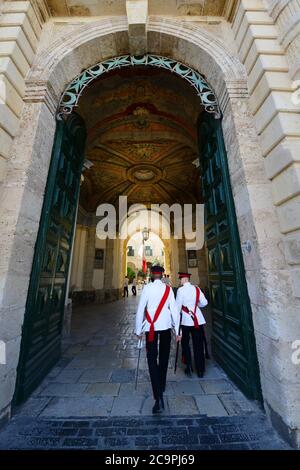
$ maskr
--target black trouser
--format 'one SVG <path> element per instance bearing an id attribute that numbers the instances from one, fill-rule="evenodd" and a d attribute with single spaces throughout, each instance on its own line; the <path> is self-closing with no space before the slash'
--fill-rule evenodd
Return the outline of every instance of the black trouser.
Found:
<path id="1" fill-rule="evenodd" d="M 189 343 L 190 333 L 192 337 L 194 356 L 196 368 L 197 373 L 204 373 L 205 369 L 204 345 L 203 342 L 203 327 L 196 328 L 193 326 L 186 326 L 182 325 L 182 339 L 181 341 L 183 357 L 186 366 L 191 366 L 192 361 L 191 358 L 191 352 Z"/>
<path id="2" fill-rule="evenodd" d="M 149 333 L 146 333 L 146 344 L 147 358 L 149 370 L 153 392 L 154 400 L 161 398 L 165 389 L 166 384 L 166 380 L 168 365 L 170 351 L 171 337 L 171 328 L 166 330 L 158 331 L 155 332 L 155 337 L 153 342 L 148 342 Z M 159 357 L 159 361 L 157 363 L 157 356 Z M 159 349 L 158 346 L 158 338 L 159 340 Z"/>
<path id="3" fill-rule="evenodd" d="M 136 286 L 132 286 L 132 292 L 135 297 L 136 295 Z"/>
<path id="4" fill-rule="evenodd" d="M 125 296 L 126 294 L 128 298 L 128 287 L 124 286 L 124 294 L 123 294 L 125 298 Z"/>

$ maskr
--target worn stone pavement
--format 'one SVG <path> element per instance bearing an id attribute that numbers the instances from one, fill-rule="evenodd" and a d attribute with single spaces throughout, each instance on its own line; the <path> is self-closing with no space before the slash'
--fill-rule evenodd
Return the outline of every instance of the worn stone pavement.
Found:
<path id="1" fill-rule="evenodd" d="M 15 410 L 12 420 L 0 433 L 0 449 L 191 449 L 289 449 L 269 425 L 263 412 L 256 403 L 248 401 L 213 360 L 207 361 L 207 370 L 203 380 L 195 376 L 191 379 L 186 378 L 180 364 L 175 376 L 174 371 L 175 343 L 172 349 L 165 400 L 166 410 L 163 416 L 153 417 L 151 411 L 153 404 L 144 348 L 141 357 L 137 391 L 134 386 L 137 357 L 136 340 L 133 333 L 137 298 L 130 297 L 107 305 L 82 307 L 73 313 L 71 336 L 64 341 L 62 358 L 24 405 Z"/>

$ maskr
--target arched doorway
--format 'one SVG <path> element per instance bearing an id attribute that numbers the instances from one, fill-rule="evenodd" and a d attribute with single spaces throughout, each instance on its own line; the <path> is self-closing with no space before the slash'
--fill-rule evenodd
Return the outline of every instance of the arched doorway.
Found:
<path id="1" fill-rule="evenodd" d="M 230 314 L 234 310 L 227 312 L 226 321 L 222 326 L 223 340 L 223 351 L 228 352 L 228 360 L 239 358 L 243 363 L 243 367 L 227 368 L 232 377 L 251 398 L 259 398 L 259 382 L 253 328 L 251 316 L 239 316 L 239 308 L 235 305 L 235 312 L 241 325 L 238 329 L 239 337 L 229 321 Z M 57 348 L 53 354 L 48 354 L 46 361 L 43 351 L 48 351 L 49 345 L 53 340 L 51 336 L 52 330 L 43 330 L 43 341 L 41 346 L 35 344 L 34 336 L 30 333 L 34 327 L 32 319 L 37 315 L 37 308 L 27 307 L 24 326 L 24 330 L 28 330 L 27 336 L 23 336 L 22 349 L 18 371 L 17 400 L 21 400 L 26 397 L 55 361 L 57 357 Z M 135 58 L 131 58 L 127 66 L 134 65 L 138 71 L 142 67 L 153 67 L 168 69 L 167 74 L 173 72 L 191 83 L 197 90 L 200 99 L 198 105 L 202 107 L 202 114 L 207 111 L 219 118 L 220 114 L 219 108 L 213 92 L 203 77 L 188 67 L 167 58 L 155 56 L 148 56 L 158 61 L 154 63 Z M 215 136 L 212 145 L 216 150 L 209 157 L 203 142 L 201 142 L 203 155 L 191 152 L 188 156 L 189 165 L 198 166 L 194 163 L 198 156 L 204 159 L 203 168 L 205 168 L 205 159 L 211 159 L 209 172 L 219 163 L 215 155 L 224 155 L 219 173 L 216 177 L 218 181 L 218 190 L 212 186 L 216 183 L 212 181 L 210 189 L 204 189 L 204 198 L 208 197 L 209 191 L 213 191 L 214 211 L 219 210 L 217 198 L 226 195 L 226 200 L 228 211 L 226 220 L 231 227 L 235 217 L 234 206 L 231 193 L 221 128 L 218 125 L 218 131 L 211 134 Z M 129 167 L 125 167 L 126 178 L 118 184 L 119 195 L 125 190 L 133 178 L 133 184 L 142 183 L 143 187 L 143 201 L 147 203 L 152 200 L 147 193 L 147 176 L 149 179 L 148 189 L 151 193 L 151 185 L 158 183 L 157 178 L 162 180 L 166 170 L 158 165 L 139 163 L 135 163 Z M 64 112 L 67 116 L 73 110 L 73 106 L 76 105 L 81 93 L 81 87 L 85 88 L 86 84 L 98 77 L 102 65 L 98 64 L 76 78 L 68 88 L 62 100 L 59 110 L 59 119 Z M 157 108 L 152 108 L 144 100 L 136 101 L 133 107 L 126 108 L 127 113 L 134 121 L 136 128 L 145 132 L 144 126 L 148 124 L 146 117 L 149 113 L 154 116 L 156 125 L 165 126 L 166 133 L 171 118 L 164 112 L 158 112 Z M 241 307 L 245 302 L 249 310 L 249 303 L 243 270 L 242 256 L 241 255 L 231 273 L 234 279 L 234 287 L 243 282 L 244 297 L 236 296 L 235 300 Z M 187 126 L 183 125 L 178 116 L 172 116 L 172 124 L 177 130 L 184 148 L 188 147 L 190 151 L 197 145 L 197 139 L 193 142 L 191 129 Z M 109 199 L 111 192 L 109 184 L 106 191 L 100 197 L 98 193 L 94 192 L 92 184 L 87 184 L 82 192 L 82 198 L 92 205 L 94 210 L 101 201 L 105 202 L 104 195 Z M 91 126 L 92 118 L 87 118 L 87 107 L 84 113 L 84 103 L 82 112 L 89 124 L 89 131 L 88 144 L 92 144 L 101 151 L 105 150 L 101 144 L 94 145 L 98 137 L 99 127 L 96 121 Z M 183 188 L 180 194 L 185 196 L 178 201 L 182 203 L 197 201 L 197 192 L 201 189 L 195 186 L 196 193 L 192 192 L 190 187 L 183 189 L 187 179 L 182 178 L 179 187 Z M 123 66 L 120 57 L 105 62 L 102 67 L 108 67 L 106 71 Z M 30 350 L 31 346 L 35 348 L 35 354 L 44 358 L 44 366 L 43 371 L 36 360 L 23 352 Z M 171 183 L 167 192 L 160 192 L 170 204 L 174 199 L 177 203 L 178 194 L 171 189 Z M 60 299 L 61 307 L 59 318 L 59 326 L 54 333 L 54 340 L 57 344 L 60 340 L 63 300 L 63 294 Z M 210 281 L 211 301 L 215 311 L 220 310 L 217 298 L 214 291 L 214 285 Z M 224 280 L 222 284 L 223 308 L 222 313 L 224 317 L 225 307 L 230 301 L 234 295 L 231 289 L 231 298 L 226 300 L 226 285 Z M 38 237 L 33 272 L 41 254 Z M 119 150 L 113 147 L 114 161 L 121 158 Z M 79 90 L 78 97 L 70 94 L 70 88 Z M 229 239 L 233 240 L 232 235 L 236 232 L 236 226 L 230 229 Z M 185 169 L 188 179 L 194 177 L 194 173 Z M 183 149 L 174 148 L 173 156 L 176 164 L 176 153 Z M 30 379 L 28 385 L 26 381 L 26 370 L 30 371 Z M 40 271 L 37 285 L 42 285 L 41 281 L 43 277 Z M 49 318 L 56 312 L 49 306 Z M 126 120 L 126 113 L 116 118 Z M 71 248 L 71 242 L 68 247 L 68 256 L 70 256 Z M 217 275 L 223 275 L 222 266 Z M 45 230 L 45 225 L 41 224 L 41 232 Z M 124 164 L 119 163 L 119 168 L 124 169 Z M 66 276 L 63 283 L 65 289 L 67 281 Z M 247 348 L 241 349 L 243 344 L 248 344 Z M 49 182 L 50 189 L 55 182 Z M 136 192 L 131 191 L 134 200 Z M 248 373 L 252 366 L 253 374 Z M 207 238 L 209 238 L 209 229 L 207 228 Z M 164 74 L 160 72 L 162 82 Z M 131 149 L 134 143 L 134 138 L 131 142 Z M 170 148 L 166 154 L 170 157 Z M 213 262 L 209 268 L 214 269 Z M 197 127 L 193 131 L 197 135 Z M 226 368 L 227 361 L 222 365 Z M 228 339 L 233 339 L 230 345 Z M 94 162 L 98 157 L 94 155 Z M 76 180 L 78 186 L 80 178 Z M 165 189 L 163 185 L 159 190 Z M 153 168 L 158 168 L 157 173 Z M 117 66 L 111 67 L 111 63 Z M 91 74 L 95 73 L 91 80 Z M 65 121 L 69 123 L 69 117 Z M 169 120 L 166 125 L 165 119 Z M 103 134 L 106 130 L 104 125 Z M 105 162 L 110 164 L 109 159 Z M 219 324 L 216 319 L 215 325 Z M 141 156 L 145 158 L 146 153 Z M 181 177 L 185 175 L 182 171 Z M 238 243 L 235 239 L 233 243 Z M 200 135 L 204 136 L 203 131 Z M 219 256 L 222 258 L 224 253 Z M 239 278 L 238 273 L 242 274 Z M 245 310 L 242 306 L 241 311 Z M 56 139 L 58 138 L 58 129 Z M 204 172 L 201 177 L 204 178 Z"/>
<path id="2" fill-rule="evenodd" d="M 137 232 L 128 239 L 126 250 L 127 255 L 126 266 L 127 267 L 126 271 L 128 275 L 128 267 L 138 280 L 143 280 L 150 271 L 143 272 L 143 260 L 145 260 L 148 268 L 155 264 L 164 267 L 166 266 L 165 257 L 165 246 L 162 240 L 157 234 L 150 232 L 145 242 L 143 242 L 143 237 L 142 232 Z"/>

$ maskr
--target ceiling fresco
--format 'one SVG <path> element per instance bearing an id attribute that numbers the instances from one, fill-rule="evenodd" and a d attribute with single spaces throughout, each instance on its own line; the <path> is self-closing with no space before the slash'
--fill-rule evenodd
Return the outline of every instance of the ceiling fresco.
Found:
<path id="1" fill-rule="evenodd" d="M 196 163 L 198 157 L 197 142 L 197 122 L 199 114 L 203 112 L 200 101 L 192 87 L 177 76 L 159 69 L 143 67 L 117 70 L 93 83 L 86 91 L 81 98 L 78 111 L 85 119 L 88 130 L 88 138 L 86 158 L 93 163 L 93 168 L 84 172 L 84 181 L 81 187 L 80 203 L 88 212 L 94 212 L 99 204 L 103 202 L 117 204 L 119 195 L 127 195 L 129 204 L 138 203 L 149 204 L 160 203 L 194 203 L 200 200 L 200 173 Z"/>

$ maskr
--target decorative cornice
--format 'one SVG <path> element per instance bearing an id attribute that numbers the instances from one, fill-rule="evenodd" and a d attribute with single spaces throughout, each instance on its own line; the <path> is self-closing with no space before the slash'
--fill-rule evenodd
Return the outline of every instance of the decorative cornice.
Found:
<path id="1" fill-rule="evenodd" d="M 35 103 L 42 102 L 46 104 L 51 113 L 51 114 L 55 115 L 59 101 L 59 98 L 55 92 L 51 85 L 44 81 L 25 81 L 26 88 L 25 91 L 24 102 L 31 103 Z"/>
<path id="2" fill-rule="evenodd" d="M 237 10 L 237 7 L 239 3 L 239 0 L 227 0 L 225 3 L 223 14 L 223 15 L 227 21 L 232 22 L 232 21 Z"/>
<path id="3" fill-rule="evenodd" d="M 219 102 L 220 108 L 223 114 L 224 114 L 228 104 L 229 104 L 230 100 L 235 99 L 245 99 L 249 97 L 249 92 L 246 84 L 244 80 L 233 80 L 226 83 L 226 88 L 225 86 L 219 96 Z"/>
<path id="4" fill-rule="evenodd" d="M 51 17 L 51 13 L 47 3 L 47 0 L 30 0 L 32 6 L 41 25 L 42 25 L 49 20 L 48 19 Z"/>

